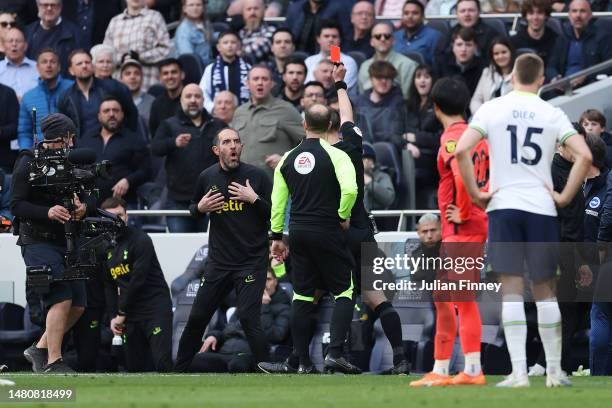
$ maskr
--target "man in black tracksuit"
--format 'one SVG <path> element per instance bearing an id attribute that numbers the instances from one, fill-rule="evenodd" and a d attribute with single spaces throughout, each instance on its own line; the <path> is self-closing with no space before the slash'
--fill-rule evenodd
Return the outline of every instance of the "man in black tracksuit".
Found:
<path id="1" fill-rule="evenodd" d="M 181 107 L 174 116 L 163 121 L 156 132 L 151 144 L 152 153 L 157 156 L 164 156 L 167 175 L 168 201 L 167 209 L 188 209 L 196 186 L 196 181 L 201 172 L 216 163 L 217 159 L 212 152 L 212 139 L 219 130 L 227 126 L 224 122 L 212 117 L 203 107 L 203 95 L 201 89 L 195 84 L 189 84 L 183 88 L 181 95 Z M 201 217 L 197 219 L 191 219 L 184 217 L 167 217 L 167 221 L 170 232 L 205 232 L 205 219 Z"/>
<path id="2" fill-rule="evenodd" d="M 117 246 L 107 253 L 105 273 L 105 281 L 107 309 L 110 316 L 117 316 L 111 320 L 111 329 L 115 335 L 123 335 L 127 371 L 134 372 L 152 371 L 165 372 L 172 370 L 171 348 L 172 344 L 172 307 L 169 289 L 160 266 L 151 238 L 144 232 L 136 228 L 127 226 L 119 237 Z M 127 225 L 126 203 L 122 199 L 110 198 L 102 203 L 102 208 L 119 216 Z"/>
<path id="3" fill-rule="evenodd" d="M 208 213 L 211 221 L 209 232 L 209 252 L 201 284 L 193 304 L 189 318 L 180 340 L 175 369 L 180 372 L 188 370 L 194 356 L 202 345 L 202 337 L 209 321 L 223 299 L 234 287 L 237 297 L 237 312 L 255 362 L 265 361 L 268 354 L 268 347 L 261 325 L 261 303 L 265 285 L 268 260 L 268 244 L 267 235 L 270 205 L 271 184 L 267 175 L 256 167 L 240 162 L 242 147 L 237 130 L 228 128 L 220 131 L 213 140 L 213 150 L 219 157 L 219 163 L 203 171 L 198 179 L 190 210 L 195 217 L 201 217 Z"/>
<path id="4" fill-rule="evenodd" d="M 292 307 L 292 333 L 295 351 L 299 359 L 298 374 L 316 372 L 309 355 L 311 324 L 310 316 L 316 312 L 316 289 L 328 290 L 336 300 L 331 322 L 329 351 L 324 363 L 327 370 L 356 374 L 362 372 L 342 357 L 342 347 L 347 336 L 354 308 L 353 283 L 351 276 L 353 261 L 344 231 L 349 228 L 349 217 L 357 196 L 357 187 L 355 170 L 348 155 L 322 139 L 330 127 L 330 110 L 323 105 L 315 104 L 306 111 L 304 127 L 308 136 L 299 146 L 286 153 L 275 169 L 272 202 L 271 229 L 272 253 L 281 258 L 286 251 L 282 240 L 285 212 L 289 195 L 292 201 L 290 213 L 289 240 L 291 255 L 294 296 Z"/>

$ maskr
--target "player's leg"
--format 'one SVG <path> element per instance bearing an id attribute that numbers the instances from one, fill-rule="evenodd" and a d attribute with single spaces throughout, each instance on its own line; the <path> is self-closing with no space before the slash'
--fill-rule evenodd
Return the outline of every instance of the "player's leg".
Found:
<path id="1" fill-rule="evenodd" d="M 434 301 L 434 305 L 436 310 L 436 331 L 434 339 L 434 366 L 432 372 L 428 373 L 419 380 L 412 381 L 409 385 L 412 387 L 435 386 L 442 386 L 447 385 L 451 378 L 449 375 L 449 369 L 457 331 L 455 306 L 453 302 L 443 301 Z M 439 295 L 434 293 L 434 299 Z"/>
<path id="2" fill-rule="evenodd" d="M 354 311 L 355 300 L 354 291 L 354 283 L 352 277 L 353 260 L 347 244 L 345 236 L 338 226 L 337 230 L 324 233 L 310 233 L 311 244 L 318 255 L 314 261 L 329 292 L 334 296 L 335 304 L 330 323 L 330 342 L 324 364 L 327 371 L 339 371 L 348 374 L 360 374 L 361 370 L 352 364 L 343 357 L 343 347 L 348 335 Z"/>
<path id="3" fill-rule="evenodd" d="M 590 353 L 590 364 L 589 364 L 591 375 L 597 376 L 606 374 L 607 363 L 610 338 L 610 318 L 607 314 L 609 308 L 607 303 L 593 302 L 590 316 L 591 322 L 590 339 L 589 343 Z"/>
<path id="4" fill-rule="evenodd" d="M 500 387 L 528 387 L 526 348 L 527 330 L 527 324 L 524 306 L 524 282 L 525 242 L 527 238 L 525 212 L 516 210 L 496 210 L 488 213 L 489 221 L 489 239 L 488 258 L 494 272 L 499 273 L 502 290 L 502 314 L 501 318 L 507 346 L 512 366 L 512 373 L 503 381 L 496 385 Z"/>
<path id="5" fill-rule="evenodd" d="M 204 279 L 199 289 L 195 299 L 186 325 L 179 342 L 179 346 L 176 360 L 174 370 L 180 372 L 187 370 L 194 356 L 200 348 L 202 344 L 202 337 L 209 322 L 220 303 L 230 291 L 232 287 L 232 280 L 228 277 L 224 277 L 212 281 Z"/>
<path id="6" fill-rule="evenodd" d="M 291 308 L 290 324 L 295 356 L 297 355 L 299 365 L 298 372 L 303 373 L 313 372 L 314 366 L 310 358 L 309 347 L 312 334 L 312 323 L 316 318 L 317 307 L 314 303 L 315 291 L 319 274 L 314 259 L 315 255 L 310 250 L 311 243 L 307 232 L 297 230 L 289 232 L 289 245 L 291 249 L 292 276 L 294 293 Z"/>
<path id="7" fill-rule="evenodd" d="M 155 371 L 160 372 L 168 372 L 172 370 L 172 315 L 158 315 L 144 321 L 144 328 L 153 360 Z"/>
<path id="8" fill-rule="evenodd" d="M 144 372 L 151 371 L 153 368 L 152 356 L 149 347 L 149 342 L 147 338 L 146 327 L 143 321 L 132 321 L 126 320 L 123 337 L 123 348 L 125 360 L 125 367 L 128 372 Z"/>
<path id="9" fill-rule="evenodd" d="M 234 284 L 237 294 L 237 311 L 241 325 L 244 330 L 255 363 L 267 361 L 269 356 L 269 347 L 265 335 L 261 326 L 261 310 L 262 298 L 266 281 L 266 269 L 262 268 L 251 273 L 238 275 L 234 277 Z"/>
<path id="10" fill-rule="evenodd" d="M 96 362 L 100 346 L 101 321 L 103 312 L 102 308 L 96 307 L 90 308 L 88 307 L 72 329 L 73 336 L 77 352 L 78 372 L 96 372 Z"/>
<path id="11" fill-rule="evenodd" d="M 547 379 L 546 385 L 550 387 L 567 386 L 571 384 L 561 369 L 562 339 L 562 318 L 556 295 L 555 284 L 559 258 L 558 237 L 558 222 L 556 217 L 552 217 L 533 214 L 529 214 L 529 244 L 527 248 L 527 263 L 532 281 L 532 292 L 536 302 L 538 323 L 538 330 L 546 357 Z"/>
<path id="12" fill-rule="evenodd" d="M 372 320 L 380 319 L 383 330 L 392 347 L 393 353 L 393 362 L 394 366 L 389 373 L 393 374 L 408 374 L 410 370 L 410 364 L 403 347 L 401 323 L 400 317 L 390 301 L 386 297 L 383 291 L 374 291 L 364 290 L 362 293 L 363 301 L 372 311 Z"/>
<path id="13" fill-rule="evenodd" d="M 471 290 L 463 290 L 452 293 L 459 316 L 459 331 L 461 344 L 465 359 L 464 370 L 452 378 L 450 385 L 486 385 L 486 380 L 482 372 L 481 361 L 481 352 L 482 324 L 476 299 L 477 293 Z M 448 243 L 451 247 L 450 253 L 453 257 L 476 260 L 484 256 L 484 247 L 487 236 L 481 235 L 458 236 L 455 241 Z M 456 278 L 462 278 L 474 282 L 479 282 L 481 270 L 476 267 L 470 269 L 466 269 L 457 274 Z"/>

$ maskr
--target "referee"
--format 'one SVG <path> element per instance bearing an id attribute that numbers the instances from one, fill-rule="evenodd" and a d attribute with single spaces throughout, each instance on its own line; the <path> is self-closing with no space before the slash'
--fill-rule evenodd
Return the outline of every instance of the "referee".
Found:
<path id="1" fill-rule="evenodd" d="M 219 163 L 203 171 L 198 178 L 194 199 L 190 208 L 192 215 L 201 217 L 210 213 L 209 252 L 201 285 L 196 296 L 189 318 L 180 340 L 175 369 L 179 372 L 187 371 L 195 355 L 202 346 L 202 337 L 209 321 L 223 299 L 234 287 L 237 295 L 237 312 L 255 361 L 265 361 L 268 354 L 267 342 L 261 327 L 261 301 L 266 283 L 269 247 L 267 236 L 268 222 L 270 215 L 270 196 L 272 187 L 268 176 L 261 170 L 251 165 L 240 162 L 242 145 L 238 131 L 225 127 L 213 138 L 213 151 L 219 158 Z"/>
<path id="2" fill-rule="evenodd" d="M 291 327 L 295 351 L 299 358 L 298 375 L 316 372 L 309 355 L 310 329 L 310 316 L 316 312 L 315 293 L 316 288 L 328 290 L 334 297 L 336 302 L 331 321 L 329 350 L 324 363 L 326 370 L 355 374 L 359 374 L 361 370 L 347 361 L 342 355 L 342 347 L 346 339 L 352 318 L 354 305 L 352 274 L 352 257 L 348 249 L 344 230 L 349 228 L 349 217 L 357 196 L 355 169 L 348 155 L 322 139 L 330 127 L 330 109 L 320 104 L 315 104 L 306 111 L 304 125 L 307 137 L 299 146 L 286 153 L 275 169 L 272 199 L 271 234 L 273 255 L 281 257 L 285 249 L 282 240 L 285 212 L 289 195 L 292 201 L 290 213 L 289 244 L 291 249 L 294 293 L 292 306 Z"/>

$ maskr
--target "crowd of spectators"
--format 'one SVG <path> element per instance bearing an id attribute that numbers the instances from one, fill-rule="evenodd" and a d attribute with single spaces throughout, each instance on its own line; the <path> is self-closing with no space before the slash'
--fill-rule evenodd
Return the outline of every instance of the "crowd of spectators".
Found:
<path id="1" fill-rule="evenodd" d="M 211 162 L 210 139 L 216 128 L 229 125 L 239 130 L 244 144 L 243 161 L 262 168 L 271 176 L 283 153 L 297 145 L 304 136 L 301 123 L 303 110 L 314 103 L 338 104 L 332 76 L 331 46 L 341 46 L 341 59 L 347 69 L 346 81 L 364 139 L 373 146 L 367 160 L 375 158 L 381 143 L 388 143 L 400 166 L 403 153 L 413 157 L 417 197 L 437 186 L 436 158 L 441 130 L 428 95 L 438 77 L 455 77 L 465 82 L 473 96 L 468 113 L 474 114 L 484 102 L 512 91 L 510 76 L 516 55 L 533 51 L 545 59 L 547 80 L 553 82 L 612 57 L 612 20 L 593 17 L 593 11 L 609 10 L 609 1 L 493 0 L 208 0 L 163 1 L 159 0 L 0 0 L 0 99 L 5 107 L 0 114 L 0 165 L 9 178 L 17 152 L 41 140 L 40 119 L 57 111 L 72 117 L 78 129 L 76 147 L 94 145 L 102 158 L 109 158 L 120 171 L 102 187 L 103 196 L 124 197 L 132 208 L 186 209 L 196 175 Z M 403 205 L 398 166 L 390 166 L 387 153 L 371 164 L 365 185 L 384 178 L 385 199 L 370 197 L 369 209 L 386 209 Z M 171 231 L 200 231 L 204 226 L 169 217 L 166 223 Z M 481 18 L 481 13 L 521 12 L 519 24 Z M 574 87 L 596 81 L 596 74 L 575 79 Z M 552 11 L 568 11 L 567 19 L 551 18 Z M 449 20 L 427 20 L 434 15 L 456 16 Z M 107 150 L 119 138 L 120 151 Z M 433 207 L 435 199 L 417 203 Z M 159 189 L 152 200 L 146 192 Z M 102 107 L 113 104 L 110 114 Z M 267 17 L 286 17 L 281 22 Z M 591 115 L 587 121 L 601 123 Z"/>

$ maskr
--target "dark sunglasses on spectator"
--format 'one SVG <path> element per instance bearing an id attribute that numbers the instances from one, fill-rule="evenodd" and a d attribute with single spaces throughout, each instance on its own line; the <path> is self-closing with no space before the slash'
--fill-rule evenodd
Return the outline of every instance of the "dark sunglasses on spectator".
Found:
<path id="1" fill-rule="evenodd" d="M 383 39 L 387 40 L 391 38 L 392 36 L 392 34 L 377 34 L 373 36 L 375 39 L 379 40 Z"/>
<path id="2" fill-rule="evenodd" d="M 16 22 L 10 22 L 2 21 L 4 22 L 0 22 L 0 26 L 4 28 L 9 27 L 14 27 L 16 24 Z"/>

